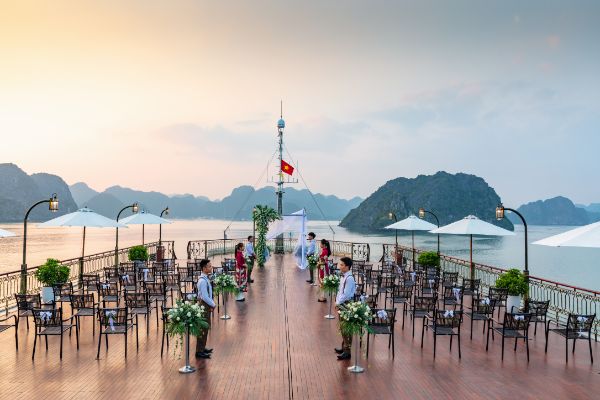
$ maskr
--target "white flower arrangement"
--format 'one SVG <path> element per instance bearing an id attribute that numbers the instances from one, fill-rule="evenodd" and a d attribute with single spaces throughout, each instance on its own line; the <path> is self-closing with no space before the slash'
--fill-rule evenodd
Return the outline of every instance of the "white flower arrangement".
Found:
<path id="1" fill-rule="evenodd" d="M 340 307 L 338 312 L 340 319 L 340 326 L 343 334 L 350 336 L 356 334 L 362 335 L 364 330 L 369 330 L 368 325 L 372 318 L 372 313 L 370 307 L 366 304 L 362 302 L 350 302 Z"/>
<path id="2" fill-rule="evenodd" d="M 166 331 L 169 336 L 176 337 L 175 350 L 181 349 L 183 342 L 183 337 L 188 333 L 193 336 L 200 336 L 204 330 L 210 329 L 205 317 L 205 308 L 197 304 L 186 301 L 178 300 L 175 306 L 167 312 L 168 319 L 166 323 Z"/>
<path id="3" fill-rule="evenodd" d="M 338 289 L 340 281 L 340 277 L 338 275 L 334 274 L 330 274 L 325 276 L 322 281 L 322 285 L 323 289 L 326 293 L 331 294 L 336 293 Z"/>
<path id="4" fill-rule="evenodd" d="M 318 265 L 319 259 L 317 255 L 316 254 L 312 254 L 307 256 L 307 260 L 309 269 L 312 270 L 316 269 L 317 265 Z"/>
<path id="5" fill-rule="evenodd" d="M 237 294 L 239 291 L 234 277 L 228 274 L 220 274 L 215 277 L 214 282 L 214 290 L 216 294 L 224 293 L 228 293 Z"/>

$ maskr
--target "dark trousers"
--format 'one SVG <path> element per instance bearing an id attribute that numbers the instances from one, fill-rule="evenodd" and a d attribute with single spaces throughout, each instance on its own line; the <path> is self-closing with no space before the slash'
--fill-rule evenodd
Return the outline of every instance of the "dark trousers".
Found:
<path id="1" fill-rule="evenodd" d="M 351 354 L 352 339 L 352 335 L 348 336 L 342 335 L 343 342 L 342 343 L 342 347 L 345 353 Z"/>
<path id="2" fill-rule="evenodd" d="M 311 282 L 314 282 L 314 269 L 313 269 L 309 267 L 310 279 Z"/>
<path id="3" fill-rule="evenodd" d="M 249 282 L 251 280 L 251 276 L 255 262 L 255 257 L 252 257 L 251 260 L 251 262 L 247 263 L 247 271 L 248 269 L 247 278 Z"/>
<path id="4" fill-rule="evenodd" d="M 352 339 L 352 335 L 347 336 L 341 333 L 341 323 L 339 324 L 340 332 L 340 333 L 342 337 L 342 348 L 345 353 L 351 354 Z M 336 311 L 338 309 L 337 305 L 336 307 Z"/>
<path id="5" fill-rule="evenodd" d="M 206 347 L 207 340 L 208 334 L 209 329 L 207 329 L 202 331 L 201 335 L 197 337 L 196 352 L 203 352 Z M 206 320 L 210 328 L 211 323 L 211 319 L 212 308 L 205 303 L 204 301 L 200 300 L 199 304 L 205 308 L 206 316 Z"/>

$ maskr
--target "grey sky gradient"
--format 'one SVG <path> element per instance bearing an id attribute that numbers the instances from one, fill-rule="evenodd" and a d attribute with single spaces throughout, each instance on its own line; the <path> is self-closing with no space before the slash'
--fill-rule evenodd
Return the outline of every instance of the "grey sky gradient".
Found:
<path id="1" fill-rule="evenodd" d="M 518 1 L 416 1 L 271 1 L 233 2 L 183 1 L 110 1 L 53 2 L 52 6 L 0 1 L 0 47 L 5 61 L 0 66 L 0 128 L 5 143 L 0 149 L 0 161 L 17 163 L 28 172 L 48 171 L 62 176 L 70 183 L 83 180 L 99 191 L 112 184 L 171 193 L 194 193 L 220 199 L 237 185 L 254 183 L 274 150 L 280 98 L 284 100 L 287 145 L 312 190 L 344 197 L 367 196 L 388 180 L 400 176 L 412 177 L 442 170 L 482 175 L 510 207 L 562 194 L 580 203 L 600 202 L 600 130 L 600 2 Z"/>

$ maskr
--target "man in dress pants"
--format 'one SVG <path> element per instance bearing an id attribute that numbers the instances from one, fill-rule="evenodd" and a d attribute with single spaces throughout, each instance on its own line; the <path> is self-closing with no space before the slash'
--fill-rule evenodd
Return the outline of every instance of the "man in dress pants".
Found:
<path id="1" fill-rule="evenodd" d="M 307 234 L 307 237 L 308 241 L 306 251 L 306 256 L 307 258 L 312 255 L 316 254 L 316 244 L 315 237 L 316 237 L 315 233 L 311 232 Z M 312 284 L 314 281 L 314 271 L 309 267 L 310 278 L 307 282 Z"/>
<path id="2" fill-rule="evenodd" d="M 207 259 L 200 260 L 201 275 L 197 283 L 199 302 L 201 306 L 204 306 L 205 310 L 205 317 L 210 329 L 211 321 L 211 313 L 216 306 L 213 297 L 213 292 L 211 283 L 209 279 L 209 275 L 212 274 L 213 268 L 211 262 Z M 201 332 L 203 333 L 197 338 L 196 357 L 199 358 L 209 359 L 213 350 L 206 347 L 208 332 L 209 328 Z"/>
<path id="3" fill-rule="evenodd" d="M 338 266 L 342 275 L 340 281 L 336 298 L 336 310 L 343 306 L 348 302 L 353 300 L 356 289 L 356 284 L 353 276 L 351 272 L 352 260 L 348 257 L 344 257 L 339 260 Z M 351 358 L 351 354 L 352 336 L 346 336 L 342 334 L 343 341 L 341 348 L 336 348 L 335 351 L 338 355 L 338 360 L 345 360 Z"/>

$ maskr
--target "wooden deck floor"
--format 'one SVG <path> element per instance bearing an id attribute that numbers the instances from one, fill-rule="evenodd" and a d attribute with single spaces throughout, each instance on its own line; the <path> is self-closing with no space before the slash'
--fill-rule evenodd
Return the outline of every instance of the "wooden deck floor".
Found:
<path id="1" fill-rule="evenodd" d="M 245 303 L 230 302 L 228 310 L 233 319 L 225 322 L 214 317 L 208 346 L 215 348 L 212 360 L 192 361 L 199 371 L 183 376 L 176 371 L 184 364 L 171 353 L 160 359 L 161 332 L 152 316 L 149 336 L 140 329 L 140 349 L 136 354 L 134 337 L 130 335 L 128 360 L 123 359 L 123 337 L 111 338 L 109 352 L 102 347 L 100 360 L 96 360 L 97 337 L 92 337 L 90 322 L 84 323 L 80 350 L 76 351 L 74 337 L 65 341 L 64 360 L 58 360 L 58 339 L 51 340 L 48 353 L 41 347 L 34 362 L 30 361 L 33 339 L 32 330 L 28 335 L 24 322 L 19 328 L 20 348 L 16 353 L 12 331 L 0 333 L 0 393 L 8 398 L 97 399 L 328 399 L 467 398 L 593 399 L 600 393 L 600 369 L 590 364 L 586 345 L 582 341 L 567 365 L 564 359 L 564 343 L 552 334 L 548 355 L 544 354 L 544 335 L 540 334 L 530 342 L 531 360 L 528 365 L 522 346 L 514 353 L 508 344 L 504 362 L 500 361 L 500 342 L 495 340 L 487 354 L 480 324 L 470 342 L 467 322 L 464 331 L 461 361 L 455 348 L 449 354 L 447 338 L 439 340 L 436 361 L 432 355 L 432 337 L 426 333 L 424 348 L 420 348 L 420 339 L 412 340 L 409 322 L 403 332 L 397 324 L 395 361 L 387 347 L 387 339 L 380 337 L 371 342 L 370 356 L 364 374 L 350 374 L 346 369 L 349 363 L 337 361 L 332 348 L 340 344 L 336 321 L 323 319 L 329 305 L 316 302 L 316 289 L 305 282 L 308 273 L 295 269 L 292 259 L 275 256 L 264 270 L 257 270 L 254 275 L 256 283 L 250 289 Z M 598 355 L 596 343 L 593 352 Z"/>

